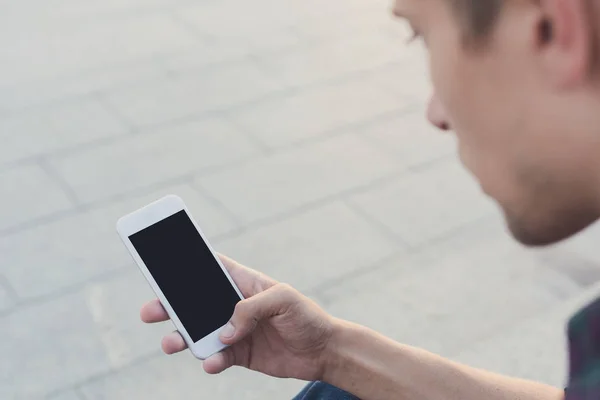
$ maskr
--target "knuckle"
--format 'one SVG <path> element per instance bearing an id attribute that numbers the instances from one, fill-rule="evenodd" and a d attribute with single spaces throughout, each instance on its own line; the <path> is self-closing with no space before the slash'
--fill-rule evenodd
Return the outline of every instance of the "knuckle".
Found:
<path id="1" fill-rule="evenodd" d="M 247 300 L 244 300 L 237 303 L 234 310 L 234 316 L 238 317 L 239 318 L 244 319 L 248 316 L 249 312 L 249 306 Z"/>
<path id="2" fill-rule="evenodd" d="M 251 299 L 247 299 L 238 303 L 235 308 L 234 315 L 235 320 L 233 324 L 237 324 L 237 328 L 244 330 L 251 330 L 255 327 L 258 322 L 258 318 L 256 314 L 257 310 L 256 306 Z"/>
<path id="3" fill-rule="evenodd" d="M 274 287 L 276 290 L 282 293 L 288 293 L 294 290 L 291 285 L 290 285 L 286 283 L 277 283 Z"/>
<path id="4" fill-rule="evenodd" d="M 279 283 L 274 286 L 276 294 L 280 301 L 287 303 L 295 301 L 297 298 L 297 291 L 290 285 L 286 283 Z"/>

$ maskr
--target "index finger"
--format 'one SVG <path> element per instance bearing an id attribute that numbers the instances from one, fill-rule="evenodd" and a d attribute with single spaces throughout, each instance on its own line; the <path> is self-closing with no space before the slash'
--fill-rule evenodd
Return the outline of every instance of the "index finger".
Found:
<path id="1" fill-rule="evenodd" d="M 239 263 L 221 254 L 217 254 L 220 260 L 223 264 L 242 293 L 246 298 L 251 297 L 275 285 L 277 282 L 264 274 L 242 265 Z"/>
<path id="2" fill-rule="evenodd" d="M 169 316 L 162 305 L 158 299 L 154 299 L 143 306 L 140 311 L 140 317 L 143 322 L 148 323 L 152 323 L 161 322 L 169 320 Z"/>

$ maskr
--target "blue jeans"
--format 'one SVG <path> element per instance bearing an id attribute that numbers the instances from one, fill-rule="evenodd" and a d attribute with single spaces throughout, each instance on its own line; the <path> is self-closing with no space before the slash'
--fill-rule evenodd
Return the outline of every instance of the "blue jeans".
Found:
<path id="1" fill-rule="evenodd" d="M 312 382 L 305 387 L 293 400 L 361 400 L 356 397 L 335 387 L 322 382 Z"/>

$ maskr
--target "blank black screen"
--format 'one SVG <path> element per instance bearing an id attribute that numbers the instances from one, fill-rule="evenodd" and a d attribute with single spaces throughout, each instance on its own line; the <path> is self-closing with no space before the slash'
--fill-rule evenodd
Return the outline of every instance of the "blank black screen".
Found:
<path id="1" fill-rule="evenodd" d="M 181 211 L 130 236 L 130 240 L 192 339 L 196 342 L 227 323 L 233 313 L 235 306 L 241 299 L 225 275 L 194 225 L 185 211 Z"/>

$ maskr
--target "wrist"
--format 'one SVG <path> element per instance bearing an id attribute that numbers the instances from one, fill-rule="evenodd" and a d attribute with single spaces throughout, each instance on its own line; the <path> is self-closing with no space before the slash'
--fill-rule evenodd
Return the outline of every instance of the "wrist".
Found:
<path id="1" fill-rule="evenodd" d="M 323 352 L 321 376 L 319 380 L 330 384 L 335 384 L 335 377 L 341 375 L 340 370 L 347 366 L 345 361 L 346 357 L 345 344 L 348 331 L 351 330 L 351 325 L 349 322 L 333 317 L 331 335 L 327 343 Z"/>

